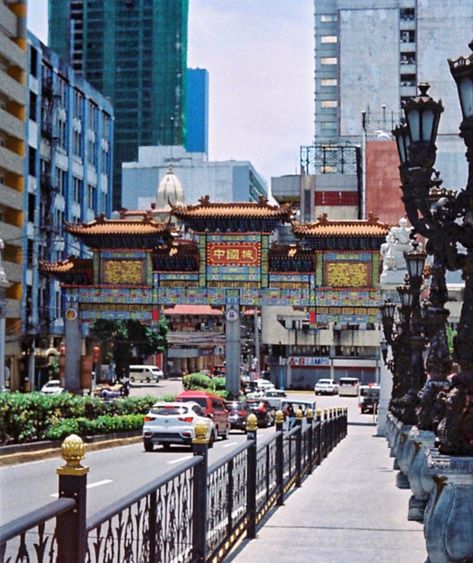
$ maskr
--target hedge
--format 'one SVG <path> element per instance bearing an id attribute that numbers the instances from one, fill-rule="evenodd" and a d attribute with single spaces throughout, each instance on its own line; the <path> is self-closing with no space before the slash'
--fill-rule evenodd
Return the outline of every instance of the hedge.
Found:
<path id="1" fill-rule="evenodd" d="M 47 395 L 36 392 L 24 394 L 16 392 L 12 393 L 5 392 L 0 394 L 0 443 L 21 443 L 37 441 L 51 438 L 51 433 L 62 426 L 73 426 L 77 423 L 82 435 L 100 433 L 139 428 L 142 423 L 142 417 L 159 398 L 149 396 L 120 398 L 107 402 L 95 397 L 85 396 L 77 396 L 67 393 L 56 395 Z M 173 400 L 173 396 L 168 395 L 159 399 L 163 400 Z M 133 417 L 141 414 L 141 422 L 137 423 L 138 419 Z M 127 427 L 131 424 L 132 428 Z"/>
<path id="2" fill-rule="evenodd" d="M 183 377 L 183 385 L 186 390 L 205 390 L 216 394 L 224 398 L 228 398 L 228 393 L 226 390 L 226 377 L 211 377 L 202 373 L 198 372 L 187 375 Z"/>

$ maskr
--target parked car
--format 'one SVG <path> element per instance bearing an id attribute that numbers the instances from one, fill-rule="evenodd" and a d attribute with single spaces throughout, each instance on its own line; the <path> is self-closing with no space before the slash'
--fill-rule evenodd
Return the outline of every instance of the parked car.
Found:
<path id="1" fill-rule="evenodd" d="M 56 379 L 52 379 L 47 382 L 40 390 L 41 393 L 46 394 L 57 394 L 64 393 L 65 389 L 61 386 L 61 384 L 60 380 Z"/>
<path id="2" fill-rule="evenodd" d="M 143 442 L 145 451 L 149 452 L 153 450 L 155 445 L 161 444 L 165 449 L 169 448 L 171 444 L 192 444 L 192 439 L 195 438 L 195 428 L 197 423 L 205 423 L 208 429 L 207 436 L 209 440 L 209 447 L 212 447 L 217 435 L 214 423 L 205 413 L 203 409 L 198 403 L 190 402 L 156 402 L 144 418 L 143 433 Z"/>
<path id="3" fill-rule="evenodd" d="M 162 370 L 156 366 L 150 365 L 129 365 L 129 378 L 131 382 L 158 382 L 165 377 Z"/>
<path id="4" fill-rule="evenodd" d="M 220 396 L 204 391 L 197 391 L 190 390 L 179 393 L 176 398 L 176 401 L 193 401 L 199 404 L 203 409 L 205 413 L 214 423 L 217 434 L 223 438 L 221 439 L 227 439 L 230 427 L 229 414 L 224 401 Z"/>
<path id="5" fill-rule="evenodd" d="M 339 396 L 353 396 L 358 397 L 359 393 L 360 382 L 358 378 L 352 377 L 343 377 L 345 378 L 340 378 L 339 382 L 338 391 Z"/>
<path id="6" fill-rule="evenodd" d="M 369 385 L 367 386 L 363 385 L 360 386 L 359 405 L 360 411 L 362 414 L 368 412 L 372 413 L 376 412 L 378 406 L 380 393 L 380 389 L 379 385 Z"/>
<path id="7" fill-rule="evenodd" d="M 337 383 L 332 379 L 320 379 L 315 383 L 314 389 L 315 395 L 323 395 L 327 394 L 334 395 L 338 394 L 339 389 Z"/>
<path id="8" fill-rule="evenodd" d="M 247 404 L 248 414 L 255 414 L 257 419 L 258 427 L 268 427 L 274 425 L 275 421 L 275 410 L 272 406 L 267 400 L 261 399 L 248 399 Z"/>
<path id="9" fill-rule="evenodd" d="M 248 407 L 246 401 L 227 401 L 226 403 L 227 409 L 229 413 L 229 417 L 230 425 L 231 429 L 235 429 L 242 430 L 246 432 L 246 421 L 248 413 Z"/>

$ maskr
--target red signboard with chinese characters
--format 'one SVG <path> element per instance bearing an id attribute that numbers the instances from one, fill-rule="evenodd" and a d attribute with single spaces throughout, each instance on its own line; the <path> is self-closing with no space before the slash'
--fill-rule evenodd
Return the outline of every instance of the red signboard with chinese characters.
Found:
<path id="1" fill-rule="evenodd" d="M 234 266 L 260 266 L 261 245 L 256 243 L 208 243 L 207 248 L 207 264 L 213 266 L 219 265 Z"/>

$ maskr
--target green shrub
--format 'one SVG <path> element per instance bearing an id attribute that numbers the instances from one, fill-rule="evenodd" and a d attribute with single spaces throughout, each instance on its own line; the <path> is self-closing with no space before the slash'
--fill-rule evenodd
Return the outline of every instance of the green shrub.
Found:
<path id="1" fill-rule="evenodd" d="M 82 437 L 108 433 L 138 430 L 142 427 L 143 423 L 144 415 L 140 414 L 130 414 L 126 415 L 105 415 L 97 417 L 94 421 L 83 417 L 59 421 L 49 428 L 44 437 L 50 440 L 61 440 L 73 433 Z"/>
<path id="2" fill-rule="evenodd" d="M 120 398 L 113 401 L 107 402 L 95 397 L 74 396 L 68 393 L 57 395 L 47 395 L 35 392 L 25 394 L 17 392 L 13 393 L 0 393 L 0 443 L 22 443 L 50 439 L 49 431 L 61 424 L 74 429 L 64 435 L 87 427 L 86 421 L 96 421 L 106 417 L 113 420 L 118 416 L 141 416 L 147 413 L 150 407 L 156 402 L 157 398 L 149 396 Z M 173 400 L 174 396 L 169 395 L 161 398 L 163 400 Z M 103 428 L 113 427 L 115 422 L 110 421 Z M 76 420 L 80 420 L 81 427 L 77 427 Z"/>
<path id="3" fill-rule="evenodd" d="M 183 377 L 183 383 L 184 389 L 189 390 L 212 390 L 212 378 L 202 373 L 194 373 Z"/>

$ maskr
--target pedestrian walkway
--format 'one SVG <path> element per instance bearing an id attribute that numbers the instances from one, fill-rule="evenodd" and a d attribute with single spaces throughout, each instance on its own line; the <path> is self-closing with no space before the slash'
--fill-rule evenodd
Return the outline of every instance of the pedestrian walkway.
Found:
<path id="1" fill-rule="evenodd" d="M 406 520 L 410 490 L 401 490 L 395 487 L 395 473 L 385 438 L 373 436 L 377 428 L 370 424 L 349 425 L 347 438 L 343 439 L 323 462 L 286 501 L 284 506 L 274 512 L 259 531 L 257 539 L 250 541 L 245 540 L 226 560 L 241 563 L 282 563 L 286 562 L 347 563 L 423 563 L 427 558 L 422 524 Z"/>

